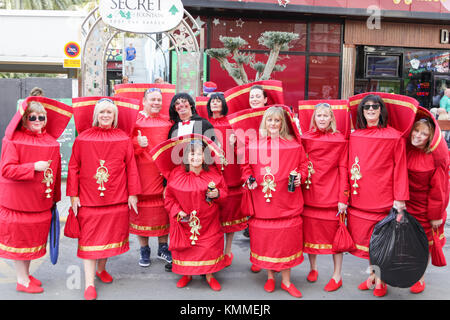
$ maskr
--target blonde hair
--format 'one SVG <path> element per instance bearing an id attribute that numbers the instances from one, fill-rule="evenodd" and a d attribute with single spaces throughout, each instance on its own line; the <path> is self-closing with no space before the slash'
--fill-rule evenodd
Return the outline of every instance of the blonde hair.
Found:
<path id="1" fill-rule="evenodd" d="M 108 107 L 112 107 L 115 115 L 114 118 L 112 125 L 113 128 L 116 128 L 118 124 L 118 109 L 117 107 L 112 100 L 105 98 L 104 99 L 100 99 L 96 104 L 93 115 L 93 122 L 92 126 L 94 127 L 98 127 L 99 126 L 98 117 L 99 113 Z"/>
<path id="2" fill-rule="evenodd" d="M 285 110 L 282 107 L 272 106 L 265 111 L 259 128 L 260 136 L 262 137 L 266 137 L 267 135 L 267 131 L 266 122 L 267 118 L 272 117 L 277 117 L 281 119 L 281 126 L 279 134 L 280 137 L 286 139 L 290 139 L 292 138 L 290 130 L 287 123 L 287 119 L 288 115 L 287 115 Z"/>
<path id="3" fill-rule="evenodd" d="M 425 127 L 429 129 L 430 134 L 426 143 L 423 149 L 424 152 L 427 153 L 431 152 L 431 143 L 434 137 L 435 129 L 434 124 L 430 120 L 426 118 L 422 118 L 414 123 L 410 134 L 410 140 L 411 142 L 412 132 L 420 127 Z"/>
<path id="4" fill-rule="evenodd" d="M 326 109 L 330 111 L 331 121 L 329 125 L 325 130 L 326 132 L 331 131 L 332 133 L 336 133 L 337 132 L 337 128 L 336 121 L 332 108 L 329 104 L 325 103 L 318 103 L 314 108 L 314 112 L 312 116 L 310 126 L 310 130 L 318 131 L 317 130 L 318 128 L 315 119 L 316 114 L 318 111 Z"/>
<path id="5" fill-rule="evenodd" d="M 44 123 L 44 127 L 46 126 L 47 122 L 47 112 L 43 105 L 39 102 L 35 101 L 32 101 L 28 103 L 28 107 L 27 108 L 22 116 L 22 123 L 23 127 L 27 127 L 26 124 L 27 124 L 28 116 L 32 113 L 45 114 L 46 118 Z"/>

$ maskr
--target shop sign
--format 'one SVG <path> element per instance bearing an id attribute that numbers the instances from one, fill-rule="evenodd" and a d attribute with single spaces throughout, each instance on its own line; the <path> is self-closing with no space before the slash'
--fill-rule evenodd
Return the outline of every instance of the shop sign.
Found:
<path id="1" fill-rule="evenodd" d="M 443 44 L 449 44 L 450 40 L 449 42 L 449 31 L 446 29 L 441 29 L 440 32 L 440 43 Z"/>
<path id="2" fill-rule="evenodd" d="M 79 59 L 64 59 L 63 67 L 66 68 L 81 68 L 81 60 Z"/>
<path id="3" fill-rule="evenodd" d="M 103 21 L 107 24 L 119 30 L 137 33 L 156 33 L 168 31 L 176 27 L 182 20 L 184 13 L 184 8 L 181 0 L 100 0 L 99 11 Z"/>

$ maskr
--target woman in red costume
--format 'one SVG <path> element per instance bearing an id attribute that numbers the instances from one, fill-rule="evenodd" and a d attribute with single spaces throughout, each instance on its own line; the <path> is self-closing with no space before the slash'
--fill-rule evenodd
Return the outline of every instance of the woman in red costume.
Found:
<path id="1" fill-rule="evenodd" d="M 407 211 L 417 219 L 424 229 L 429 241 L 430 252 L 433 245 L 433 232 L 439 232 L 441 244 L 444 247 L 446 240 L 444 233 L 444 227 L 447 216 L 446 208 L 449 202 L 449 180 L 448 176 L 449 166 L 449 158 L 447 146 L 440 130 L 433 116 L 426 109 L 419 107 L 416 118 L 407 145 L 407 159 L 409 183 L 410 200 L 406 202 Z M 421 293 L 425 288 L 424 275 L 420 280 L 409 289 L 413 293 Z"/>
<path id="2" fill-rule="evenodd" d="M 140 245 L 140 256 L 139 265 L 143 267 L 151 266 L 150 256 L 149 237 L 158 237 L 158 257 L 170 263 L 172 262 L 171 254 L 168 248 L 169 218 L 164 206 L 163 192 L 164 190 L 163 181 L 163 177 L 151 158 L 149 152 L 153 147 L 167 139 L 168 133 L 172 124 L 167 120 L 161 117 L 160 113 L 162 108 L 162 96 L 160 88 L 150 88 L 145 91 L 143 99 L 143 111 L 139 112 L 136 123 L 133 140 L 136 162 L 139 172 L 142 189 L 142 193 L 138 197 L 138 205 L 139 215 L 134 212 L 130 212 L 130 234 L 137 234 Z"/>
<path id="3" fill-rule="evenodd" d="M 333 254 L 334 271 L 331 279 L 325 287 L 324 291 L 334 291 L 342 287 L 342 278 L 341 273 L 343 257 L 343 253 L 334 253 L 332 246 L 335 234 L 339 226 L 339 216 L 335 213 L 346 214 L 349 188 L 347 176 L 348 144 L 345 134 L 338 131 L 335 117 L 331 105 L 326 103 L 315 104 L 312 116 L 308 117 L 299 110 L 299 117 L 311 118 L 309 131 L 303 129 L 302 143 L 308 158 L 308 174 L 306 183 L 302 185 L 305 206 L 302 214 L 303 222 L 304 252 L 308 253 L 311 269 L 306 280 L 316 282 L 318 275 L 316 259 L 317 254 Z M 348 113 L 344 111 L 348 118 Z"/>
<path id="4" fill-rule="evenodd" d="M 207 110 L 210 123 L 214 126 L 216 133 L 216 137 L 223 149 L 227 161 L 227 165 L 223 167 L 223 173 L 228 189 L 228 197 L 226 202 L 224 202 L 220 209 L 221 219 L 223 229 L 226 236 L 225 253 L 225 266 L 231 265 L 233 257 L 231 250 L 234 233 L 243 230 L 247 227 L 247 216 L 241 211 L 242 190 L 241 171 L 238 163 L 235 150 L 236 138 L 227 118 L 228 109 L 226 101 L 222 93 L 213 93 L 207 103 Z"/>
<path id="5" fill-rule="evenodd" d="M 206 281 L 214 291 L 222 290 L 219 282 L 213 277 L 213 273 L 225 268 L 223 231 L 220 222 L 219 203 L 227 198 L 227 189 L 225 181 L 221 173 L 220 165 L 216 160 L 217 168 L 213 163 L 212 155 L 219 155 L 220 150 L 211 140 L 204 136 L 193 134 L 169 140 L 157 146 L 151 150 L 152 156 L 160 170 L 167 179 L 167 184 L 165 198 L 165 206 L 169 214 L 171 227 L 170 236 L 171 251 L 173 256 L 172 271 L 183 276 L 177 283 L 178 288 L 185 287 L 192 279 L 193 275 L 206 275 Z M 185 246 L 173 247 L 184 239 Z M 178 233 L 173 231 L 177 227 Z M 180 157 L 179 151 L 183 152 Z"/>
<path id="6" fill-rule="evenodd" d="M 392 207 L 400 211 L 405 209 L 405 201 L 409 199 L 408 180 L 406 162 L 405 142 L 399 131 L 388 125 L 388 110 L 382 98 L 378 95 L 368 94 L 361 101 L 357 107 L 356 116 L 355 131 L 351 133 L 349 141 L 349 162 L 348 166 L 350 183 L 352 187 L 348 212 L 348 229 L 355 243 L 356 249 L 350 253 L 365 259 L 369 259 L 369 247 L 371 235 L 376 224 L 386 217 Z M 367 280 L 363 282 L 357 287 L 361 290 L 369 290 L 375 283 L 374 296 L 381 297 L 387 293 L 387 286 L 373 271 Z M 389 115 L 393 118 L 394 114 Z"/>
<path id="7" fill-rule="evenodd" d="M 290 281 L 290 269 L 303 262 L 302 212 L 303 208 L 303 199 L 300 187 L 301 179 L 307 176 L 307 159 L 297 130 L 285 107 L 273 106 L 264 111 L 260 126 L 260 134 L 258 139 L 250 139 L 248 145 L 248 159 L 242 167 L 243 171 L 243 177 L 251 191 L 251 199 L 253 207 L 253 215 L 249 221 L 250 245 L 250 260 L 256 267 L 268 270 L 268 278 L 263 288 L 268 292 L 273 292 L 275 288 L 275 272 L 281 271 L 282 280 L 281 287 L 295 297 L 301 297 L 301 293 Z"/>
<path id="8" fill-rule="evenodd" d="M 52 215 L 51 209 L 61 198 L 61 169 L 60 146 L 56 140 L 62 133 L 72 115 L 72 108 L 59 102 L 43 97 L 29 97 L 21 104 L 18 111 L 11 121 L 6 130 L 2 145 L 0 187 L 0 257 L 14 260 L 17 278 L 16 290 L 29 293 L 42 293 L 43 289 L 39 280 L 30 275 L 30 262 L 45 255 L 47 240 L 49 234 Z"/>
<path id="9" fill-rule="evenodd" d="M 72 209 L 77 217 L 80 227 L 77 256 L 84 260 L 85 274 L 85 299 L 89 300 L 96 299 L 97 295 L 94 280 L 96 275 L 102 282 L 109 283 L 114 279 L 105 269 L 107 258 L 124 253 L 129 250 L 129 212 L 131 208 L 137 212 L 137 195 L 141 192 L 139 177 L 134 156 L 133 146 L 129 135 L 117 127 L 119 114 L 118 108 L 111 99 L 99 99 L 95 106 L 92 118 L 92 110 L 88 102 L 80 103 L 80 107 L 74 100 L 74 111 L 77 130 L 81 133 L 75 140 L 69 165 L 67 184 L 67 195 L 71 197 Z M 80 129 L 84 124 L 87 115 L 91 115 L 92 127 L 82 131 Z M 134 126 L 136 118 L 129 117 Z M 138 106 L 133 114 L 136 117 Z M 82 113 L 79 118 L 77 112 Z"/>

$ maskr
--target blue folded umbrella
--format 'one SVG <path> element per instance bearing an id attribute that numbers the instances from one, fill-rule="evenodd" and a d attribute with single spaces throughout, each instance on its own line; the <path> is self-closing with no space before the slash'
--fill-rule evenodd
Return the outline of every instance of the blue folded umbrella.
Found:
<path id="1" fill-rule="evenodd" d="M 59 214 L 56 204 L 52 207 L 52 215 L 50 233 L 50 237 L 49 235 L 50 241 L 50 258 L 53 265 L 55 265 L 57 262 L 59 250 L 60 225 Z"/>

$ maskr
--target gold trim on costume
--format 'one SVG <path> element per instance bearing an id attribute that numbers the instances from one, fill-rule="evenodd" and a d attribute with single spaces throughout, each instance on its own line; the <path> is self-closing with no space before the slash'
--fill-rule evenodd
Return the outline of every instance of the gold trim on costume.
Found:
<path id="1" fill-rule="evenodd" d="M 190 267 L 209 266 L 214 265 L 218 263 L 224 259 L 224 255 L 222 254 L 221 256 L 216 259 L 201 261 L 184 261 L 173 259 L 172 262 L 173 264 L 186 267 Z"/>
<path id="2" fill-rule="evenodd" d="M 327 249 L 332 249 L 333 244 L 316 244 L 304 242 L 304 247 L 309 248 L 322 250 Z"/>
<path id="3" fill-rule="evenodd" d="M 238 96 L 244 93 L 250 92 L 251 87 L 247 87 L 247 88 L 242 89 L 226 97 L 226 102 L 228 102 Z M 263 89 L 266 90 L 272 90 L 282 92 L 282 87 L 276 86 L 266 85 L 262 85 Z"/>
<path id="4" fill-rule="evenodd" d="M 230 125 L 246 119 L 250 118 L 264 115 L 265 110 L 261 110 L 263 111 L 251 112 L 253 113 L 247 113 L 238 117 L 229 120 Z"/>
<path id="5" fill-rule="evenodd" d="M 200 223 L 200 219 L 197 217 L 197 213 L 195 210 L 191 212 L 189 222 L 189 227 L 191 227 L 190 231 L 191 233 L 190 239 L 191 241 L 191 245 L 195 245 L 197 240 L 198 240 L 198 236 L 200 236 L 200 232 L 199 231 L 202 227 Z"/>
<path id="6" fill-rule="evenodd" d="M 99 160 L 100 166 L 97 168 L 96 173 L 93 178 L 96 179 L 96 183 L 99 184 L 98 190 L 100 191 L 100 197 L 103 197 L 104 195 L 103 191 L 107 190 L 106 189 L 104 185 L 104 183 L 108 182 L 108 178 L 110 177 L 108 170 L 104 165 L 105 164 L 105 160 Z"/>
<path id="7" fill-rule="evenodd" d="M 271 202 L 269 198 L 272 198 L 272 191 L 274 192 L 276 191 L 275 186 L 276 188 L 275 178 L 273 174 L 271 172 L 271 168 L 269 167 L 265 167 L 266 173 L 263 177 L 263 181 L 261 184 L 262 188 L 263 186 L 262 191 L 265 195 L 263 196 L 266 198 L 266 202 Z"/>
<path id="8" fill-rule="evenodd" d="M 140 92 L 144 93 L 145 91 L 149 89 L 150 88 L 122 88 L 115 90 L 115 92 L 116 94 L 124 92 Z M 171 88 L 159 88 L 161 91 L 161 93 L 174 93 L 175 95 L 176 90 Z"/>
<path id="9" fill-rule="evenodd" d="M 367 252 L 369 252 L 369 248 L 368 247 L 356 244 L 355 243 L 355 247 L 360 250 Z"/>
<path id="10" fill-rule="evenodd" d="M 46 248 L 46 243 L 42 245 L 36 247 L 28 248 L 20 248 L 10 247 L 0 243 L 0 250 L 1 250 L 14 253 L 34 253 Z"/>
<path id="11" fill-rule="evenodd" d="M 245 218 L 230 221 L 222 222 L 221 225 L 224 226 L 222 227 L 235 225 L 248 221 L 248 217 L 243 217 Z"/>
<path id="12" fill-rule="evenodd" d="M 95 106 L 98 101 L 99 100 L 90 100 L 88 101 L 82 101 L 73 103 L 72 107 L 75 108 L 90 106 Z M 126 102 L 124 102 L 116 100 L 117 101 L 112 100 L 115 105 L 131 109 L 138 110 L 139 110 L 139 105 L 134 104 Z"/>
<path id="13" fill-rule="evenodd" d="M 260 256 L 253 252 L 251 252 L 251 256 L 256 259 L 261 261 L 275 263 L 283 263 L 292 261 L 302 256 L 303 255 L 303 251 L 301 251 L 297 253 L 288 257 L 281 258 L 277 258 L 264 256 Z"/>
<path id="14" fill-rule="evenodd" d="M 415 114 L 417 111 L 417 107 L 412 104 L 412 103 L 399 100 L 392 99 L 388 98 L 382 98 L 382 100 L 386 103 L 396 104 L 397 105 L 409 108 L 414 111 Z M 357 105 L 363 100 L 361 99 L 356 100 L 350 101 L 350 105 L 352 106 Z"/>
<path id="15" fill-rule="evenodd" d="M 356 155 L 354 164 L 352 164 L 351 171 L 350 170 L 351 176 L 351 180 L 354 180 L 354 184 L 352 186 L 354 189 L 353 194 L 358 194 L 358 193 L 355 188 L 359 188 L 359 186 L 356 182 L 362 178 L 360 165 L 359 164 L 359 159 Z"/>
<path id="16" fill-rule="evenodd" d="M 123 246 L 128 243 L 129 239 L 127 237 L 127 239 L 121 242 L 108 244 L 107 245 L 89 246 L 83 246 L 79 245 L 78 248 L 81 251 L 99 251 L 111 249 L 119 248 Z"/>
<path id="17" fill-rule="evenodd" d="M 130 222 L 130 227 L 136 230 L 145 231 L 152 231 L 168 229 L 170 226 L 170 224 L 157 226 L 141 226 L 131 223 Z"/>
<path id="18" fill-rule="evenodd" d="M 312 184 L 311 179 L 311 177 L 315 172 L 313 164 L 310 160 L 308 163 L 308 174 L 307 178 L 305 182 L 306 186 L 306 189 L 310 189 L 310 185 Z"/>
<path id="19" fill-rule="evenodd" d="M 331 105 L 332 110 L 345 110 L 349 111 L 349 109 L 348 105 Z M 299 105 L 298 108 L 300 110 L 313 110 L 315 109 L 315 105 Z"/>
<path id="20" fill-rule="evenodd" d="M 51 198 L 51 194 L 52 190 L 50 187 L 52 183 L 53 185 L 53 172 L 51 168 L 49 166 L 44 172 L 44 178 L 41 183 L 45 183 L 46 187 L 45 194 L 46 194 L 46 198 Z"/>

